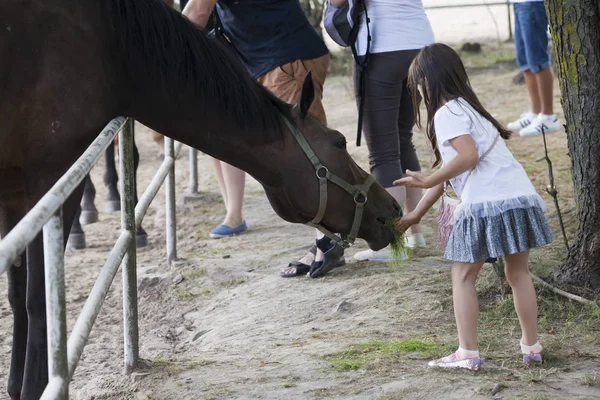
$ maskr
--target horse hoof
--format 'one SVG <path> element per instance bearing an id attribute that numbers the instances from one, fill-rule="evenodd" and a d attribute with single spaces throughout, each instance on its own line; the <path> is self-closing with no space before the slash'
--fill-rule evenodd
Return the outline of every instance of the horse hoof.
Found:
<path id="1" fill-rule="evenodd" d="M 98 212 L 94 210 L 82 210 L 81 213 L 79 220 L 81 224 L 81 225 L 85 225 L 92 224 L 98 222 Z"/>
<path id="2" fill-rule="evenodd" d="M 120 200 L 108 200 L 107 199 L 105 208 L 106 212 L 117 212 L 121 210 L 121 207 Z"/>
<path id="3" fill-rule="evenodd" d="M 141 233 L 143 234 L 136 234 L 136 247 L 139 248 L 144 247 L 148 245 L 147 234 L 145 233 Z"/>
<path id="4" fill-rule="evenodd" d="M 85 249 L 86 247 L 85 234 L 83 233 L 71 233 L 68 238 L 67 244 L 66 247 L 67 250 L 78 250 Z"/>

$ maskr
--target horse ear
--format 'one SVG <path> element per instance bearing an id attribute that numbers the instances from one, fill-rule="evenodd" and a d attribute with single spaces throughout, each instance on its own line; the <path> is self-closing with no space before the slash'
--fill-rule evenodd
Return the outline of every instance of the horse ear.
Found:
<path id="1" fill-rule="evenodd" d="M 299 107 L 303 118 L 308 115 L 308 111 L 314 100 L 315 94 L 314 86 L 312 78 L 312 73 L 309 71 L 304 80 L 302 88 L 301 96 L 299 102 Z"/>

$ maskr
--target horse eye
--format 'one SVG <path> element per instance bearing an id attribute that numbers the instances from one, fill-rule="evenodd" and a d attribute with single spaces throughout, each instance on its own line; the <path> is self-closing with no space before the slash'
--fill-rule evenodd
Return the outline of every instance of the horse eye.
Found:
<path id="1" fill-rule="evenodd" d="M 346 149 L 346 146 L 347 142 L 345 138 L 344 138 L 342 139 L 341 139 L 335 143 L 335 146 L 340 149 Z"/>

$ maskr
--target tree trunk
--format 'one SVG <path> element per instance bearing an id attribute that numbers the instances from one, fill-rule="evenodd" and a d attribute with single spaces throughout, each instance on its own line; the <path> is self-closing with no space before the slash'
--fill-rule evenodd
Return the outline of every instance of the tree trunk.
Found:
<path id="1" fill-rule="evenodd" d="M 545 0 L 555 52 L 562 93 L 562 103 L 566 120 L 569 153 L 572 161 L 572 171 L 578 222 L 578 231 L 567 258 L 557 277 L 559 282 L 580 287 L 589 287 L 600 293 L 600 3 L 596 0 Z"/>
<path id="2" fill-rule="evenodd" d="M 322 39 L 323 37 L 321 23 L 323 18 L 323 14 L 326 0 L 300 0 L 300 2 L 305 14 L 311 25 L 317 32 Z"/>

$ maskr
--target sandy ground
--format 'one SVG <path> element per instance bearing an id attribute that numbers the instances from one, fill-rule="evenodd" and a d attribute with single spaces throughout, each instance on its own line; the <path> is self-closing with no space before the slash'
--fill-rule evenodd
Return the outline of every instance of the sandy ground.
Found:
<path id="1" fill-rule="evenodd" d="M 131 376 L 122 375 L 122 318 L 120 274 L 116 278 L 91 335 L 70 389 L 72 399 L 383 399 L 486 399 L 497 382 L 506 386 L 495 398 L 578 399 L 600 398 L 600 389 L 582 384 L 585 374 L 600 374 L 598 358 L 565 359 L 560 367 L 544 369 L 542 383 L 522 378 L 529 372 L 517 363 L 518 330 L 503 340 L 515 349 L 512 363 L 492 356 L 481 373 L 439 372 L 426 369 L 426 356 L 408 353 L 378 367 L 336 373 L 322 356 L 343 351 L 348 345 L 373 340 L 426 339 L 454 345 L 454 326 L 449 295 L 448 265 L 433 247 L 415 253 L 413 261 L 394 268 L 383 265 L 353 262 L 352 253 L 366 248 L 363 241 L 346 253 L 348 264 L 322 279 L 283 279 L 278 276 L 279 268 L 306 250 L 315 232 L 310 228 L 283 222 L 273 213 L 259 184 L 249 178 L 243 211 L 250 228 L 247 234 L 223 240 L 209 240 L 208 231 L 220 222 L 224 210 L 207 156 L 199 155 L 200 201 L 178 207 L 178 253 L 181 259 L 173 268 L 166 267 L 164 237 L 164 196 L 162 190 L 144 220 L 151 244 L 138 252 L 140 300 L 140 352 L 144 367 Z M 89 249 L 68 253 L 66 272 L 69 329 L 73 324 L 119 231 L 119 214 L 100 213 L 101 222 L 85 227 Z M 478 72 L 471 77 L 485 104 L 506 122 L 527 107 L 522 88 L 510 84 L 514 68 Z M 330 78 L 325 89 L 325 102 L 330 124 L 347 135 L 352 144 L 356 119 L 349 78 Z M 146 187 L 158 165 L 158 149 L 143 126 L 137 126 L 137 141 L 141 155 L 139 187 Z M 0 305 L 0 398 L 4 398 L 10 352 L 12 320 L 7 300 Z M 185 193 L 188 178 L 186 150 L 177 162 L 177 191 L 180 197 Z M 98 191 L 97 206 L 102 210 L 105 193 L 101 184 L 102 162 L 92 172 Z M 415 136 L 422 163 L 429 164 L 430 153 L 421 134 Z M 350 153 L 365 168 L 367 148 L 350 145 Z M 432 244 L 434 224 L 430 215 L 424 225 L 426 237 Z M 587 354 L 599 354 L 600 344 L 577 344 Z M 554 150 L 564 148 L 565 139 L 556 136 L 551 145 Z M 0 278 L 0 296 L 6 300 L 6 278 Z M 510 145 L 522 149 L 524 142 L 517 138 Z M 488 270 L 481 279 L 494 279 Z M 535 183 L 541 190 L 546 184 Z"/>

